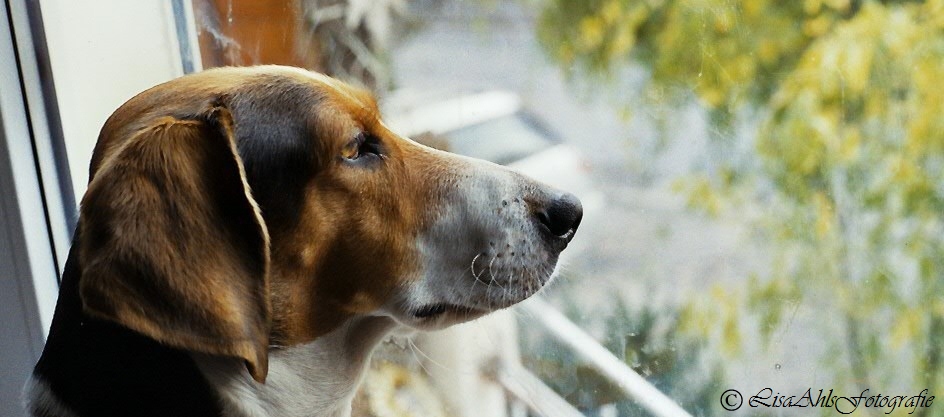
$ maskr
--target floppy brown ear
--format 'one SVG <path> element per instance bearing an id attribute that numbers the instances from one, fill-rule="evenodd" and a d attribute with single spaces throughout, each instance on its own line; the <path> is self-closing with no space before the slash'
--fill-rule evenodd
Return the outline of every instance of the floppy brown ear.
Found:
<path id="1" fill-rule="evenodd" d="M 118 323 L 168 345 L 194 351 L 244 358 L 252 378 L 263 383 L 267 372 L 267 353 L 270 319 L 268 288 L 269 243 L 267 230 L 249 188 L 241 160 L 236 152 L 231 115 L 225 108 L 216 107 L 191 119 L 163 118 L 126 139 L 112 155 L 106 158 L 91 182 L 82 203 L 80 223 L 81 296 L 86 312 Z"/>

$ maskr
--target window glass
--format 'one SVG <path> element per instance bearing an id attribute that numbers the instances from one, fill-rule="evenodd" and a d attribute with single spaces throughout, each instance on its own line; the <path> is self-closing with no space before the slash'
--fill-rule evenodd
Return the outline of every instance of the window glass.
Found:
<path id="1" fill-rule="evenodd" d="M 781 415 L 788 397 L 804 414 L 847 412 L 852 405 L 836 398 L 862 396 L 862 415 L 891 413 L 940 416 L 942 408 L 926 398 L 944 393 L 944 186 L 944 25 L 944 4 L 939 0 L 815 0 L 793 1 L 733 0 L 378 0 L 191 0 L 203 67 L 284 63 L 323 72 L 374 91 L 382 99 L 398 96 L 456 98 L 484 90 L 514 96 L 515 109 L 461 126 L 443 127 L 442 119 L 420 120 L 441 147 L 511 166 L 581 196 L 585 217 L 553 284 L 539 295 L 547 304 L 530 304 L 453 329 L 395 340 L 381 346 L 355 405 L 355 416 L 379 416 L 400 407 L 405 415 L 498 416 L 556 415 L 572 408 L 588 416 L 650 415 L 656 406 L 619 375 L 635 374 L 693 415 Z M 166 8 L 154 2 L 107 2 L 110 6 L 42 0 L 52 59 L 76 190 L 84 189 L 84 170 L 97 131 L 107 114 L 137 91 L 181 73 L 178 42 Z M 618 367 L 579 348 L 583 332 L 616 357 Z M 123 16 L 93 28 L 83 16 Z M 387 114 L 394 120 L 412 109 L 398 107 Z M 559 311 L 581 331 L 556 318 Z"/>
<path id="2" fill-rule="evenodd" d="M 511 115 L 444 133 L 448 139 L 449 151 L 502 164 L 507 164 L 539 152 L 553 145 L 551 141 L 533 126 L 529 124 L 519 115 Z"/>

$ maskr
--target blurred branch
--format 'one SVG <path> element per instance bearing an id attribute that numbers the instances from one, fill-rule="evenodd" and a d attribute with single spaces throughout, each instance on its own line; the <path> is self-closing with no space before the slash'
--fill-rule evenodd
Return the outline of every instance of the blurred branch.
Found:
<path id="1" fill-rule="evenodd" d="M 405 2 L 401 0 L 302 0 L 302 6 L 310 33 L 318 40 L 321 67 L 324 72 L 350 82 L 354 82 L 375 90 L 385 90 L 390 84 L 389 69 L 385 59 L 387 43 L 391 36 L 394 22 L 404 12 Z"/>

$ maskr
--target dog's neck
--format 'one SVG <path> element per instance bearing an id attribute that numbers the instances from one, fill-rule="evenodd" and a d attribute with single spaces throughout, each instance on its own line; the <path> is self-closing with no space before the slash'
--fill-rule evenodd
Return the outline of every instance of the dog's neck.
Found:
<path id="1" fill-rule="evenodd" d="M 302 416 L 349 417 L 353 397 L 369 362 L 371 352 L 397 325 L 391 318 L 371 316 L 350 318 L 345 324 L 310 343 L 293 347 L 273 348 L 269 354 L 269 371 L 265 384 L 256 383 L 249 375 L 243 363 L 238 360 L 200 355 L 194 356 L 198 366 L 221 397 L 226 417 Z"/>

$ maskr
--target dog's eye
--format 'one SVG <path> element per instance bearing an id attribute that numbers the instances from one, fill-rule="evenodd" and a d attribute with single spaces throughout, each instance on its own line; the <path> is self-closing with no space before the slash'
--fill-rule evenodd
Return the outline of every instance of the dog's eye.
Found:
<path id="1" fill-rule="evenodd" d="M 360 149 L 361 145 L 358 140 L 362 135 L 357 135 L 359 136 L 349 142 L 342 148 L 341 152 L 341 156 L 346 159 L 352 160 L 357 159 L 360 155 Z"/>
<path id="2" fill-rule="evenodd" d="M 355 160 L 365 156 L 380 156 L 380 149 L 379 140 L 374 136 L 364 132 L 360 132 L 342 148 L 341 155 L 344 158 L 350 160 Z"/>

